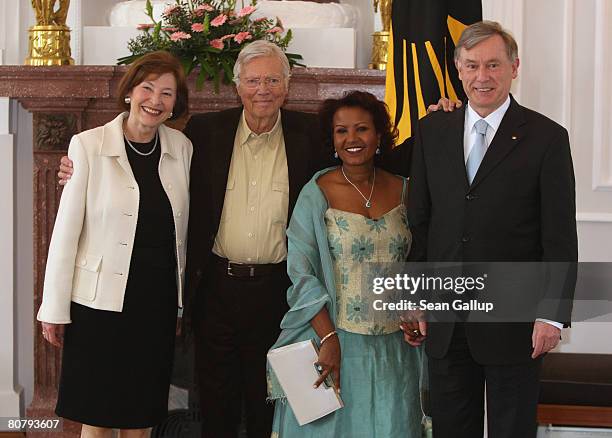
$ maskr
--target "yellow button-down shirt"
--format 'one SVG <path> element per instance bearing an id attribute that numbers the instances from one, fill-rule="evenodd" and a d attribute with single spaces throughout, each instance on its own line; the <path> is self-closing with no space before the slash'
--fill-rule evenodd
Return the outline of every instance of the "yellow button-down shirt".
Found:
<path id="1" fill-rule="evenodd" d="M 224 204 L 219 227 L 213 247 L 213 252 L 234 262 L 259 264 L 278 263 L 286 259 L 287 253 L 285 233 L 288 213 L 289 187 L 287 160 L 281 122 L 280 111 L 276 123 L 270 131 L 258 135 L 250 130 L 243 113 L 237 128 L 227 182 Z"/>

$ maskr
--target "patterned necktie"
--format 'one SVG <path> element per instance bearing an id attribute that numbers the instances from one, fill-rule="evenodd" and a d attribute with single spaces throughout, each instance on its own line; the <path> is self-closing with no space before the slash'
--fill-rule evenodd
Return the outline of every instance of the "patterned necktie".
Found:
<path id="1" fill-rule="evenodd" d="M 486 131 L 489 125 L 484 119 L 480 119 L 474 124 L 477 135 L 475 142 L 471 150 L 466 163 L 466 167 L 469 183 L 471 185 L 478 169 L 486 152 L 487 148 L 485 138 Z"/>

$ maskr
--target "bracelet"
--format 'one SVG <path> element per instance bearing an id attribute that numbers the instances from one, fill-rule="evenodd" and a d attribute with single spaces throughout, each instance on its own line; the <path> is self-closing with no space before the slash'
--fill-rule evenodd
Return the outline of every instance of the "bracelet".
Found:
<path id="1" fill-rule="evenodd" d="M 334 335 L 337 335 L 337 332 L 335 331 L 331 331 L 331 332 L 324 336 L 320 341 L 320 345 L 324 345 L 322 344 L 329 338 Z"/>

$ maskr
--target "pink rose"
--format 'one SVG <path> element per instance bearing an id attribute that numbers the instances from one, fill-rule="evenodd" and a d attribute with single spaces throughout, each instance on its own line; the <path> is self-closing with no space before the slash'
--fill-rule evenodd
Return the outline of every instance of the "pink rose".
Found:
<path id="1" fill-rule="evenodd" d="M 234 34 L 228 34 L 223 36 L 219 39 L 222 41 L 225 41 L 227 39 L 232 38 L 236 35 Z"/>
<path id="2" fill-rule="evenodd" d="M 239 11 L 238 16 L 239 17 L 243 17 L 251 14 L 257 9 L 253 6 L 246 6 Z"/>
<path id="3" fill-rule="evenodd" d="M 283 28 L 276 26 L 266 31 L 266 32 L 271 34 L 276 33 L 283 32 Z"/>
<path id="4" fill-rule="evenodd" d="M 227 20 L 228 17 L 226 15 L 222 14 L 220 14 L 211 21 L 210 24 L 211 26 L 216 27 L 223 25 Z"/>
<path id="5" fill-rule="evenodd" d="M 191 38 L 191 35 L 184 32 L 175 32 L 170 35 L 170 39 L 175 42 L 182 40 L 189 39 Z"/>
<path id="6" fill-rule="evenodd" d="M 203 32 L 204 30 L 204 25 L 201 23 L 195 23 L 191 25 L 191 30 L 194 32 Z"/>
<path id="7" fill-rule="evenodd" d="M 163 12 L 163 15 L 166 16 L 172 15 L 174 13 L 179 9 L 179 6 L 177 5 L 167 7 Z"/>
<path id="8" fill-rule="evenodd" d="M 154 24 L 148 23 L 144 23 L 142 24 L 138 24 L 137 29 L 140 30 L 145 30 L 150 29 L 154 27 Z"/>
<path id="9" fill-rule="evenodd" d="M 222 40 L 223 39 L 215 39 L 210 41 L 210 46 L 217 49 L 221 50 L 224 48 L 224 44 Z"/>
<path id="10" fill-rule="evenodd" d="M 246 32 L 240 32 L 234 37 L 234 41 L 240 44 L 245 40 L 247 40 L 252 39 L 252 35 L 248 32 L 244 31 Z"/>

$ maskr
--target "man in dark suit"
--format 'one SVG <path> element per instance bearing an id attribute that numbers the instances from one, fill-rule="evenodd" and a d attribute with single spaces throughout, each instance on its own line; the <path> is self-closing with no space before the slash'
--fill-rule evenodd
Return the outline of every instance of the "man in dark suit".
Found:
<path id="1" fill-rule="evenodd" d="M 414 236 L 410 260 L 440 262 L 575 262 L 577 258 L 577 241 L 575 217 L 575 184 L 567 130 L 545 117 L 519 105 L 509 94 L 512 81 L 517 77 L 519 63 L 516 42 L 498 23 L 480 22 L 466 28 L 457 45 L 455 61 L 469 104 L 451 113 L 433 113 L 421 121 L 415 142 L 409 193 L 409 221 Z M 569 323 L 569 315 L 557 313 L 538 313 L 534 322 L 475 323 L 460 317 L 454 322 L 420 323 L 420 331 L 406 337 L 409 343 L 417 345 L 424 341 L 429 360 L 431 408 L 435 438 L 483 437 L 484 387 L 486 382 L 488 437 L 528 438 L 536 436 L 536 415 L 541 357 L 557 345 L 563 323 Z"/>
<path id="2" fill-rule="evenodd" d="M 203 418 L 203 436 L 213 438 L 236 437 L 244 405 L 248 438 L 270 437 L 274 404 L 266 402 L 266 353 L 280 333 L 280 322 L 287 309 L 286 292 L 290 282 L 286 272 L 286 227 L 301 188 L 317 170 L 333 162 L 331 153 L 323 158 L 317 116 L 280 109 L 288 93 L 289 65 L 284 53 L 272 43 L 258 40 L 243 49 L 234 68 L 237 91 L 244 106 L 223 111 L 192 116 L 184 131 L 194 144 L 190 186 L 190 213 L 186 275 L 186 309 L 195 334 L 196 367 Z"/>

